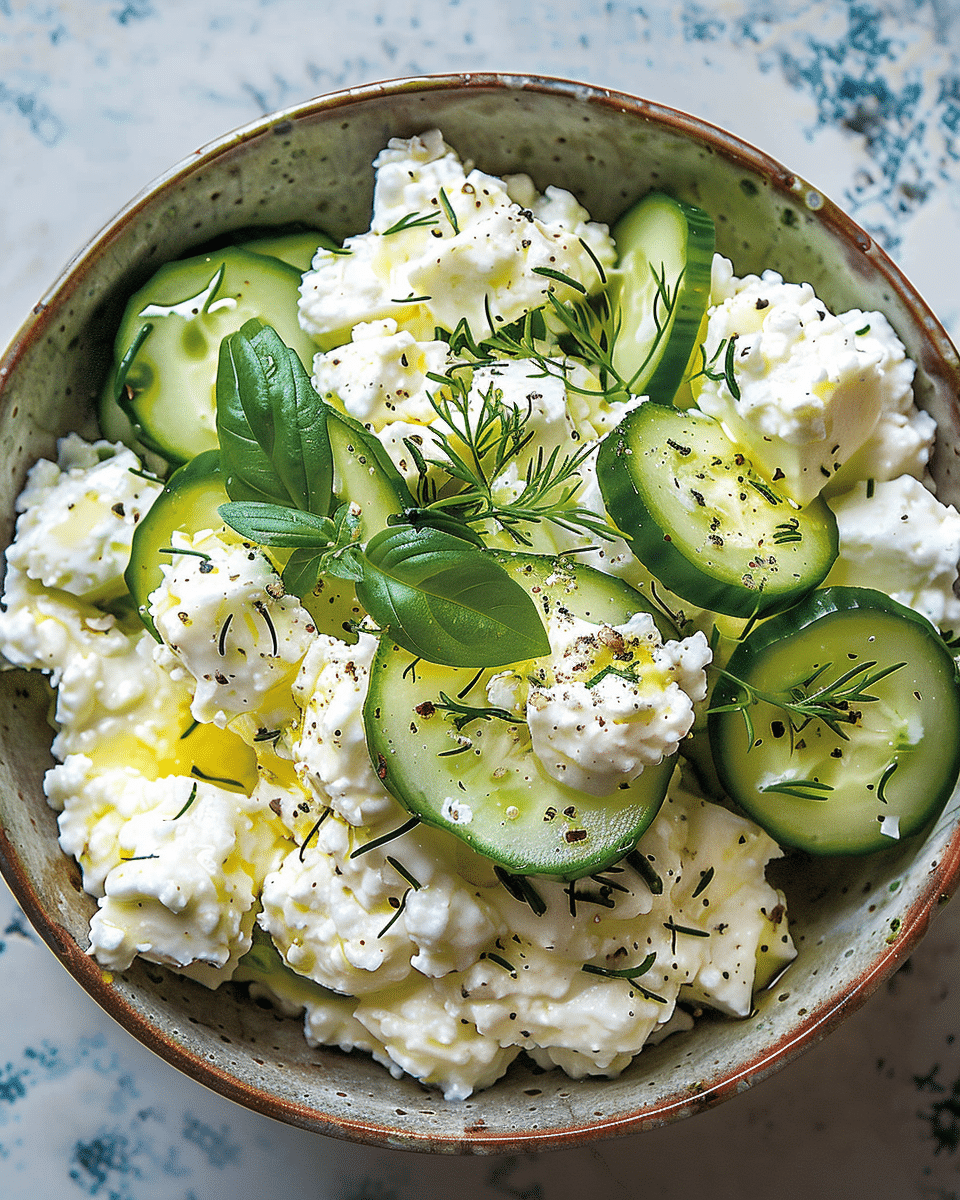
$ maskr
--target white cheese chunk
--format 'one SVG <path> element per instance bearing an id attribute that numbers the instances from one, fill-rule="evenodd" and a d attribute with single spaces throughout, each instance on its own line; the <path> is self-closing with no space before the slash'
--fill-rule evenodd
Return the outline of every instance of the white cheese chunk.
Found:
<path id="1" fill-rule="evenodd" d="M 682 641 L 662 641 L 651 616 L 640 612 L 626 624 L 618 627 L 598 626 L 576 618 L 551 614 L 548 630 L 552 653 L 541 684 L 527 684 L 526 716 L 534 752 L 551 777 L 593 795 L 608 795 L 636 778 L 646 765 L 655 765 L 675 753 L 694 723 L 694 705 L 706 695 L 705 668 L 712 658 L 705 635 L 701 631 Z M 515 710 L 523 680 L 515 672 L 496 675 L 488 688 L 491 704 Z"/>
<path id="2" fill-rule="evenodd" d="M 124 591 L 122 576 L 129 558 L 134 529 L 161 490 L 161 484 L 142 477 L 138 458 L 122 445 L 99 441 L 91 444 L 71 434 L 58 443 L 58 464 L 42 459 L 31 468 L 26 485 L 17 502 L 18 517 L 15 542 L 7 551 L 7 563 L 48 588 L 61 590 L 89 600 L 110 599 Z"/>
<path id="3" fill-rule="evenodd" d="M 396 320 L 386 319 L 355 325 L 350 343 L 314 356 L 312 380 L 314 387 L 326 399 L 339 402 L 350 415 L 377 430 L 396 420 L 428 423 L 437 416 L 429 398 L 439 385 L 427 376 L 444 373 L 448 366 L 449 348 L 443 341 L 418 342 L 407 330 L 398 330 Z"/>
<path id="4" fill-rule="evenodd" d="M 839 555 L 824 583 L 879 588 L 906 606 L 920 612 L 941 629 L 960 630 L 960 603 L 955 592 L 960 556 L 960 515 L 952 505 L 943 505 L 918 479 L 908 475 L 870 485 L 865 481 L 828 501 L 836 516 L 839 533 Z"/>
<path id="5" fill-rule="evenodd" d="M 172 545 L 183 553 L 172 555 L 172 564 L 163 566 L 164 582 L 149 598 L 150 615 L 165 645 L 196 683 L 192 712 L 196 720 L 224 726 L 234 716 L 259 710 L 268 729 L 281 722 L 291 708 L 290 688 L 302 659 L 317 633 L 311 619 L 296 597 L 285 595 L 281 581 L 261 549 L 226 541 L 219 535 L 206 530 L 191 539 L 176 533 Z M 270 696 L 281 714 L 271 709 Z"/>
<path id="6" fill-rule="evenodd" d="M 705 347 L 709 370 L 696 381 L 698 407 L 720 421 L 733 441 L 742 447 L 757 469 L 801 506 L 820 493 L 827 481 L 868 441 L 884 411 L 903 411 L 910 399 L 914 367 L 883 314 L 856 310 L 836 316 L 820 301 L 809 284 L 786 283 L 774 270 L 737 280 L 725 259 L 715 265 Z"/>
<path id="7" fill-rule="evenodd" d="M 582 294 L 557 276 L 569 276 L 591 293 L 601 286 L 594 257 L 608 267 L 616 254 L 605 226 L 594 224 L 575 200 L 556 193 L 528 208 L 513 202 L 503 181 L 463 165 L 436 130 L 410 140 L 393 139 L 375 162 L 376 176 L 370 232 L 345 239 L 341 253 L 319 250 L 301 286 L 300 322 L 309 333 L 346 342 L 355 324 L 391 319 L 422 342 L 431 339 L 437 325 L 452 331 L 464 319 L 479 339 L 544 304 L 550 290 L 563 300 Z"/>

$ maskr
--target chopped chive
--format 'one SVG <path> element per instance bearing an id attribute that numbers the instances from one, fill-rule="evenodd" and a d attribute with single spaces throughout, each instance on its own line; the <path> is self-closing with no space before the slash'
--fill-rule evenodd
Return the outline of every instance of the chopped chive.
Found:
<path id="1" fill-rule="evenodd" d="M 527 878 L 521 875 L 512 875 L 499 865 L 495 865 L 494 870 L 497 877 L 500 882 L 513 898 L 519 902 L 528 904 L 537 917 L 546 912 L 546 904 L 533 885 Z"/>
<path id="2" fill-rule="evenodd" d="M 192 805 L 197 795 L 198 790 L 198 786 L 196 782 L 194 782 L 187 801 L 172 819 L 175 820 L 179 819 Z"/>
<path id="3" fill-rule="evenodd" d="M 578 240 L 581 246 L 592 260 L 597 270 L 601 285 L 605 286 L 607 282 L 605 272 L 599 260 L 593 250 L 585 240 L 585 239 L 579 236 Z"/>
<path id="4" fill-rule="evenodd" d="M 145 322 L 139 329 L 130 345 L 124 353 L 118 366 L 115 380 L 114 395 L 115 400 L 119 405 L 126 385 L 126 380 L 133 362 L 142 345 L 153 329 L 153 323 Z"/>
<path id="5" fill-rule="evenodd" d="M 195 718 L 180 735 L 179 740 L 184 740 L 194 732 L 200 723 Z"/>
<path id="6" fill-rule="evenodd" d="M 821 801 L 827 799 L 827 795 L 816 795 L 817 792 L 824 793 L 834 791 L 832 785 L 822 783 L 816 780 L 796 779 L 791 779 L 767 785 L 759 789 L 761 793 L 774 793 L 786 795 L 796 798 Z"/>
<path id="7" fill-rule="evenodd" d="M 419 214 L 415 211 L 404 215 L 380 236 L 387 236 L 410 229 L 434 225 L 439 223 L 439 215 L 430 212 Z"/>
<path id="8" fill-rule="evenodd" d="M 304 860 L 304 853 L 311 840 L 317 835 L 322 825 L 332 811 L 330 807 L 327 807 L 313 826 L 302 843 L 299 848 L 298 857 L 301 864 Z"/>
<path id="9" fill-rule="evenodd" d="M 534 267 L 532 272 L 562 283 L 585 295 L 587 290 L 581 282 L 571 276 L 557 270 L 546 267 Z"/>
<path id="10" fill-rule="evenodd" d="M 439 197 L 441 205 L 453 229 L 455 235 L 459 234 L 460 230 L 456 215 L 442 186 L 439 190 Z"/>
<path id="11" fill-rule="evenodd" d="M 877 797 L 879 801 L 886 804 L 887 800 L 884 794 L 885 787 L 896 770 L 899 765 L 898 760 L 893 760 L 884 771 L 877 785 Z"/>
<path id="12" fill-rule="evenodd" d="M 661 895 L 663 891 L 663 881 L 651 864 L 639 851 L 635 850 L 627 854 L 624 861 L 636 871 L 646 884 L 653 895 Z"/>
<path id="13" fill-rule="evenodd" d="M 226 652 L 226 637 L 233 618 L 232 611 L 225 620 L 221 628 L 218 641 L 218 652 L 221 657 L 224 657 Z"/>
<path id="14" fill-rule="evenodd" d="M 724 363 L 724 378 L 728 388 L 734 400 L 738 402 L 742 396 L 734 374 L 734 355 L 737 335 L 733 334 L 728 340 Z"/>
<path id="15" fill-rule="evenodd" d="M 207 562 L 211 561 L 211 556 L 203 552 L 191 549 L 171 547 L 165 547 L 158 549 L 157 553 L 174 555 L 178 554 L 197 557 Z"/>
<path id="16" fill-rule="evenodd" d="M 226 777 L 220 777 L 207 774 L 195 765 L 191 765 L 191 775 L 192 775 L 203 781 L 234 787 L 242 791 L 243 790 L 243 784 L 237 780 Z"/>
<path id="17" fill-rule="evenodd" d="M 395 858 L 388 855 L 386 860 L 414 890 L 419 890 L 422 886 L 408 870 Z"/>
<path id="18" fill-rule="evenodd" d="M 755 479 L 747 480 L 753 488 L 758 492 L 772 505 L 777 505 L 781 503 L 780 498 L 775 495 L 766 485 Z"/>
<path id="19" fill-rule="evenodd" d="M 262 617 L 267 626 L 272 638 L 272 656 L 277 657 L 279 650 L 277 632 L 266 606 L 263 601 L 257 600 L 254 604 L 255 609 Z"/>
<path id="20" fill-rule="evenodd" d="M 876 482 L 874 478 L 868 478 L 866 482 L 866 498 L 868 499 L 873 498 L 875 491 L 875 484 Z"/>
<path id="21" fill-rule="evenodd" d="M 479 957 L 488 959 L 509 972 L 513 977 L 517 977 L 517 973 L 515 969 L 509 961 L 497 954 L 492 952 L 485 952 Z"/>
<path id="22" fill-rule="evenodd" d="M 388 921 L 377 934 L 378 939 L 386 934 L 393 924 L 398 920 L 404 909 L 409 892 L 413 890 L 411 886 L 403 894 L 396 910 Z"/>
<path id="23" fill-rule="evenodd" d="M 696 887 L 692 893 L 692 898 L 696 898 L 703 892 L 713 879 L 715 871 L 712 866 L 706 870 L 701 872 L 701 877 Z"/>
<path id="24" fill-rule="evenodd" d="M 413 816 L 406 822 L 392 831 L 368 842 L 352 851 L 349 857 L 353 859 L 379 846 L 387 843 L 402 836 L 420 824 L 420 817 Z"/>

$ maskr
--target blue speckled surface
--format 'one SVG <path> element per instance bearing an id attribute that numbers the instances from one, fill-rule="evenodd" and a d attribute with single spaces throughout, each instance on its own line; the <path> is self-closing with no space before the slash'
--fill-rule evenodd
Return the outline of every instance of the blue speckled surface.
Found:
<path id="1" fill-rule="evenodd" d="M 784 162 L 841 204 L 896 257 L 956 337 L 960 334 L 960 7 L 951 0 L 716 0 L 715 4 L 656 0 L 418 0 L 341 0 L 336 6 L 296 0 L 0 0 L 0 340 L 5 341 L 75 249 L 151 178 L 208 140 L 261 114 L 330 89 L 408 74 L 490 69 L 561 75 L 640 94 L 722 124 Z M 677 1198 L 692 1193 L 734 1198 L 873 1195 L 901 1200 L 957 1200 L 960 1178 L 960 903 L 948 906 L 919 950 L 892 981 L 827 1041 L 754 1091 L 683 1124 L 582 1150 L 480 1160 L 435 1159 L 352 1146 L 275 1124 L 211 1094 L 155 1058 L 102 1014 L 33 934 L 6 893 L 0 893 L 0 1197 L 208 1200 L 284 1195 L 339 1200 L 444 1200 L 452 1195 L 557 1200 L 584 1196 Z"/>

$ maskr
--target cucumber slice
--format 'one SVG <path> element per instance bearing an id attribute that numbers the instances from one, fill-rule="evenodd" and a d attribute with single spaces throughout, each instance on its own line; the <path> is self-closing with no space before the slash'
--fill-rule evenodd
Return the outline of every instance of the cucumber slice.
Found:
<path id="1" fill-rule="evenodd" d="M 415 501 L 405 481 L 377 437 L 356 420 L 329 405 L 326 409 L 327 427 L 334 464 L 334 480 L 333 489 L 337 504 L 349 501 L 359 505 L 361 520 L 361 540 L 365 542 L 375 533 L 386 527 L 391 517 L 398 517 L 407 509 L 415 507 Z"/>
<path id="2" fill-rule="evenodd" d="M 255 317 L 272 326 L 309 367 L 318 346 L 301 330 L 296 316 L 300 272 L 278 259 L 233 248 L 164 265 L 128 302 L 116 339 L 113 395 L 132 423 L 134 435 L 143 445 L 175 465 L 217 445 L 215 418 L 215 385 L 221 339 Z"/>
<path id="3" fill-rule="evenodd" d="M 657 403 L 671 404 L 685 375 L 708 303 L 715 238 L 714 224 L 707 212 L 654 191 L 634 205 L 616 224 L 611 232 L 618 250 L 618 263 L 610 274 L 610 298 L 622 324 L 613 351 L 613 365 L 632 394 L 648 396 Z"/>
<path id="4" fill-rule="evenodd" d="M 310 269 L 314 257 L 319 247 L 329 250 L 336 251 L 340 249 L 339 245 L 325 233 L 317 230 L 307 230 L 292 233 L 267 235 L 241 243 L 241 248 L 252 253 L 276 258 L 294 267 L 302 273 Z"/>
<path id="5" fill-rule="evenodd" d="M 415 503 L 405 482 L 377 438 L 361 424 L 328 404 L 324 410 L 334 467 L 333 508 L 348 502 L 358 506 L 360 517 L 360 541 L 365 542 L 387 526 L 391 517 L 398 517 Z M 351 627 L 364 616 L 364 609 L 357 599 L 354 583 L 327 575 L 319 577 L 313 587 L 303 591 L 301 601 L 315 621 L 319 630 L 352 642 L 357 638 Z M 303 570 L 309 579 L 316 575 L 315 551 L 295 550 L 289 557 L 289 566 L 292 572 Z M 274 552 L 279 561 L 285 556 Z M 299 593 L 300 587 L 291 587 Z"/>
<path id="6" fill-rule="evenodd" d="M 497 719 L 470 721 L 458 732 L 451 716 L 436 708 L 442 693 L 466 705 L 487 708 L 486 683 L 496 671 L 443 667 L 417 660 L 391 640 L 383 638 L 372 666 L 363 719 L 372 762 L 385 787 L 403 806 L 429 824 L 448 831 L 511 872 L 574 879 L 597 872 L 630 852 L 661 806 L 676 759 L 645 769 L 632 784 L 608 797 L 590 796 L 557 782 L 544 771 L 532 750 L 526 725 Z M 641 595 L 621 581 L 585 566 L 524 553 L 490 552 L 544 609 L 557 604 L 594 623 L 622 624 L 638 611 L 651 611 Z M 664 637 L 676 636 L 659 614 L 653 614 Z"/>
<path id="7" fill-rule="evenodd" d="M 836 518 L 820 498 L 800 510 L 757 474 L 712 418 L 693 410 L 683 411 L 648 402 L 632 410 L 601 444 L 597 464 L 598 482 L 610 517 L 623 533 L 637 558 L 672 592 L 705 609 L 742 618 L 772 613 L 790 606 L 824 579 L 839 552 Z"/>
<path id="8" fill-rule="evenodd" d="M 163 581 L 162 564 L 171 562 L 171 556 L 162 554 L 162 550 L 170 546 L 174 532 L 195 533 L 205 529 L 219 529 L 224 525 L 217 509 L 228 500 L 221 471 L 218 450 L 204 452 L 176 470 L 134 532 L 129 563 L 125 573 L 125 580 L 141 618 L 154 637 L 160 640 L 148 611 L 149 596 Z"/>
<path id="9" fill-rule="evenodd" d="M 856 670 L 848 684 L 877 699 L 855 697 L 828 711 L 837 728 L 816 717 L 808 721 L 762 698 L 748 708 L 751 729 L 740 711 L 720 711 L 744 698 L 744 689 L 725 675 L 714 688 L 708 725 L 714 761 L 727 793 L 778 842 L 816 854 L 864 854 L 887 848 L 924 827 L 943 807 L 960 775 L 960 680 L 953 657 L 931 624 L 916 612 L 871 589 L 832 587 L 814 592 L 803 603 L 756 628 L 738 647 L 727 666 L 731 675 L 780 702 L 814 694 Z M 902 663 L 880 680 L 875 673 Z"/>

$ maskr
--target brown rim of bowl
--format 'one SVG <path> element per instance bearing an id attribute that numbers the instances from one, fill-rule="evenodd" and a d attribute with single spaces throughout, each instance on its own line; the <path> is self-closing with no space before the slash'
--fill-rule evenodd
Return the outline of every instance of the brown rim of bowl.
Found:
<path id="1" fill-rule="evenodd" d="M 929 869 L 923 891 L 903 917 L 898 937 L 879 954 L 842 997 L 831 999 L 809 1013 L 800 1026 L 715 1087 L 693 1097 L 685 1091 L 617 1116 L 584 1123 L 566 1123 L 525 1133 L 492 1131 L 478 1121 L 458 1136 L 430 1133 L 418 1138 L 384 1124 L 325 1113 L 308 1104 L 290 1102 L 251 1087 L 164 1035 L 111 986 L 110 977 L 45 910 L 4 830 L 0 829 L 0 871 L 28 919 L 74 978 L 108 1014 L 149 1049 L 198 1082 L 256 1112 L 305 1129 L 380 1147 L 460 1153 L 496 1153 L 557 1149 L 654 1128 L 712 1106 L 774 1073 L 831 1031 L 847 1015 L 861 1006 L 913 951 L 939 907 L 950 898 L 960 881 L 960 824 L 942 855 Z M 0 392 L 25 349 L 46 332 L 54 305 L 68 298 L 82 285 L 87 269 L 109 247 L 122 228 L 156 193 L 242 144 L 300 118 L 328 112 L 365 100 L 419 92 L 470 90 L 518 90 L 564 96 L 589 105 L 625 112 L 706 143 L 716 154 L 767 177 L 781 194 L 816 210 L 817 216 L 858 249 L 920 320 L 932 356 L 946 371 L 954 394 L 960 395 L 960 360 L 944 328 L 889 256 L 846 214 L 811 185 L 750 144 L 700 118 L 629 94 L 553 77 L 503 73 L 454 73 L 403 78 L 341 90 L 272 113 L 208 143 L 154 180 L 114 217 L 67 264 L 56 281 L 41 297 L 0 360 Z"/>

